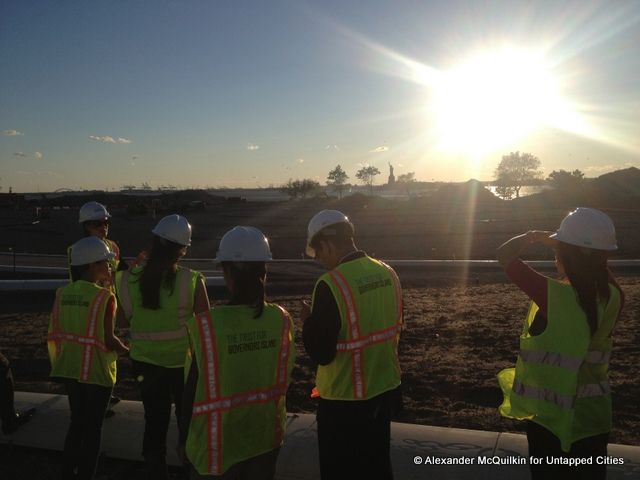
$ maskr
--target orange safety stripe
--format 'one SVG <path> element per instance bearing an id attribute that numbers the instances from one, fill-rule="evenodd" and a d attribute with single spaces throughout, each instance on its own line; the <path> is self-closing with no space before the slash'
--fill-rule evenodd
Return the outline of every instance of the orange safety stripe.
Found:
<path id="1" fill-rule="evenodd" d="M 342 295 L 347 310 L 350 338 L 354 341 L 359 339 L 359 317 L 353 294 L 347 281 L 340 272 L 334 270 L 329 273 Z M 364 376 L 363 351 L 361 348 L 351 350 L 352 360 L 352 381 L 354 389 L 354 396 L 357 398 L 364 398 L 366 389 Z"/>
<path id="2" fill-rule="evenodd" d="M 223 412 L 244 405 L 264 403 L 274 400 L 286 394 L 287 386 L 286 368 L 289 356 L 289 337 L 290 325 L 283 309 L 279 306 L 283 322 L 282 338 L 276 384 L 269 388 L 242 392 L 226 397 L 220 397 L 220 391 L 215 332 L 211 327 L 213 322 L 209 312 L 203 312 L 197 316 L 201 342 L 201 347 L 206 359 L 204 367 L 207 384 L 205 389 L 206 395 L 206 400 L 193 403 L 192 416 L 208 415 L 209 471 L 214 474 L 219 473 L 222 465 L 222 440 L 221 417 Z M 276 436 L 279 436 L 278 446 L 282 436 L 282 431 L 278 434 L 280 418 L 276 418 Z"/>
<path id="3" fill-rule="evenodd" d="M 110 293 L 109 290 L 104 289 L 99 291 L 93 300 L 89 310 L 89 316 L 87 324 L 87 329 L 86 338 L 95 338 L 96 325 L 100 310 L 107 297 Z M 92 345 L 88 344 L 85 344 L 84 348 L 80 379 L 85 382 L 89 380 L 90 371 L 93 358 L 93 354 Z"/>
<path id="4" fill-rule="evenodd" d="M 64 332 L 60 332 L 53 334 L 53 333 L 48 335 L 47 339 L 54 342 L 59 343 L 63 341 L 71 342 L 79 344 L 83 346 L 89 345 L 101 349 L 99 350 L 108 351 L 108 349 L 104 343 L 94 338 L 87 337 L 70 333 Z"/>
<path id="5" fill-rule="evenodd" d="M 290 323 L 288 314 L 282 307 L 278 305 L 282 320 L 283 325 L 282 332 L 281 346 L 279 354 L 279 364 L 277 378 L 277 384 L 283 387 L 284 391 L 280 394 L 285 396 L 287 387 L 287 370 L 290 348 L 290 341 L 289 337 L 290 331 Z M 284 435 L 281 425 L 281 419 L 277 416 L 275 420 L 274 439 L 274 447 L 278 447 L 282 443 Z"/>
<path id="6" fill-rule="evenodd" d="M 212 328 L 212 320 L 209 312 L 203 312 L 197 316 L 197 322 L 200 334 L 202 352 L 205 357 L 204 368 L 206 383 L 205 393 L 208 401 L 214 401 L 220 396 L 219 389 L 219 377 L 217 367 L 217 355 L 215 337 L 215 333 Z M 206 413 L 208 414 L 208 450 L 209 454 L 208 463 L 208 471 L 215 473 L 219 472 L 222 463 L 221 438 L 221 411 L 211 411 Z"/>
<path id="7" fill-rule="evenodd" d="M 386 329 L 373 332 L 369 335 L 360 339 L 353 341 L 339 341 L 337 344 L 337 350 L 343 352 L 347 352 L 367 347 L 371 345 L 384 342 L 395 338 L 398 333 L 400 333 L 401 327 L 400 325 L 394 325 Z"/>

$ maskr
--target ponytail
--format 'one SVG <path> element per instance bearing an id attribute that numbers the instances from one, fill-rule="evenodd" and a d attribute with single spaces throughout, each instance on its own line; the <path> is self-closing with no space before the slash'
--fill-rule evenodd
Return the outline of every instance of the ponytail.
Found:
<path id="1" fill-rule="evenodd" d="M 140 277 L 140 290 L 142 298 L 142 304 L 144 308 L 156 310 L 160 308 L 160 290 L 163 285 L 168 289 L 171 296 L 173 293 L 177 269 L 177 263 L 183 254 L 184 246 L 178 244 L 154 235 L 152 246 L 147 260 Z"/>
<path id="2" fill-rule="evenodd" d="M 265 290 L 266 266 L 264 262 L 222 262 L 222 267 L 224 271 L 233 281 L 234 290 L 230 292 L 231 294 L 230 305 L 246 305 L 252 307 L 254 311 L 254 318 L 258 318 L 262 315 L 266 298 Z"/>
<path id="3" fill-rule="evenodd" d="M 557 253 L 569 281 L 576 293 L 579 304 L 586 315 L 588 323 L 592 336 L 598 328 L 598 302 L 608 303 L 610 297 L 609 284 L 609 273 L 607 265 L 607 251 L 587 249 L 567 244 L 562 242 L 558 242 Z"/>

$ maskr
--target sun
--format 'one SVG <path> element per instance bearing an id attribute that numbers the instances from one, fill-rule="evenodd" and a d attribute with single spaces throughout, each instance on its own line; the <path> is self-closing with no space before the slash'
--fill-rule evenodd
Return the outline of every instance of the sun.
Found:
<path id="1" fill-rule="evenodd" d="M 445 150 L 461 152 L 478 157 L 505 147 L 544 125 L 551 124 L 562 112 L 564 103 L 558 91 L 557 80 L 541 54 L 510 49 L 481 54 L 467 60 L 450 70 L 442 72 L 437 82 L 431 85 L 428 111 L 430 131 L 439 147 Z"/>

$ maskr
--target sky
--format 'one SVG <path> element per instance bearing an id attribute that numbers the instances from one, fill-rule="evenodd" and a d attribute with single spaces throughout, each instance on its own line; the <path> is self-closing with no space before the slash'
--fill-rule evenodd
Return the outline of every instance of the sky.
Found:
<path id="1" fill-rule="evenodd" d="M 61 189 L 119 189 L 124 185 L 195 187 L 263 187 L 282 184 L 289 178 L 313 178 L 324 184 L 328 172 L 339 163 L 354 182 L 357 169 L 373 164 L 382 172 L 375 182 L 384 183 L 391 163 L 396 175 L 412 172 L 422 181 L 490 180 L 501 157 L 513 151 L 531 152 L 541 160 L 543 171 L 580 169 L 590 177 L 640 164 L 640 1 L 489 1 L 327 0 L 319 1 L 171 0 L 104 1 L 66 0 L 1 0 L 0 9 L 0 191 L 43 192 Z"/>

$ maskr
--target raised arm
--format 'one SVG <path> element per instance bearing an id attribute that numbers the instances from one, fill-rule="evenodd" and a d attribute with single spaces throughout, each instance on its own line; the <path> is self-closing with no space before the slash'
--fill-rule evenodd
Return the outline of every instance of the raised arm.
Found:
<path id="1" fill-rule="evenodd" d="M 108 301 L 108 303 L 105 314 L 104 323 L 104 339 L 106 347 L 110 350 L 122 354 L 127 353 L 129 350 L 114 333 L 115 303 L 114 299 L 112 296 Z"/>
<path id="2" fill-rule="evenodd" d="M 197 315 L 198 314 L 204 312 L 208 312 L 210 308 L 210 304 L 204 281 L 201 277 L 197 282 L 194 297 L 193 313 Z"/>
<path id="3" fill-rule="evenodd" d="M 513 260 L 517 259 L 522 251 L 529 245 L 535 243 L 540 243 L 552 247 L 555 245 L 555 240 L 548 237 L 555 232 L 534 230 L 535 231 L 529 231 L 521 235 L 515 236 L 503 244 L 498 248 L 496 253 L 498 262 L 505 270 Z"/>

